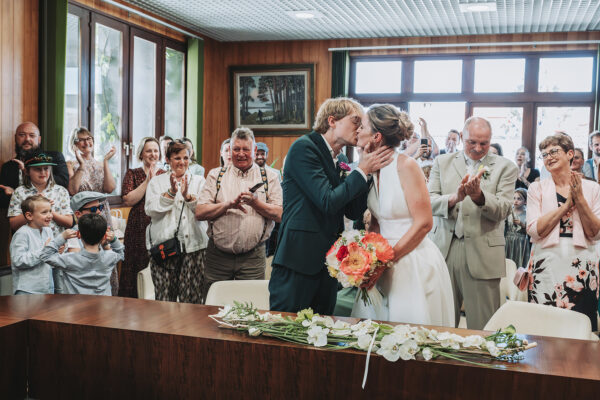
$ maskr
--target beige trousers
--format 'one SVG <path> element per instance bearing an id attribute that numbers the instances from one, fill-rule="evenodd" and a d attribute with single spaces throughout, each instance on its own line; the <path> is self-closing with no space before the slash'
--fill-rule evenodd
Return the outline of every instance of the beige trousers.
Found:
<path id="1" fill-rule="evenodd" d="M 455 327 L 459 324 L 461 306 L 464 302 L 467 324 L 468 329 L 482 329 L 491 317 L 500 306 L 500 278 L 494 279 L 475 279 L 470 273 L 467 265 L 464 238 L 460 239 L 453 237 L 446 260 L 452 284 L 454 296 L 455 318 Z"/>
<path id="2" fill-rule="evenodd" d="M 249 252 L 241 254 L 234 254 L 225 252 L 217 248 L 211 238 L 208 244 L 206 253 L 205 274 L 205 278 L 202 298 L 205 299 L 210 287 L 214 282 L 228 280 L 263 280 L 265 277 L 266 261 L 266 255 L 264 243 L 258 246 Z"/>

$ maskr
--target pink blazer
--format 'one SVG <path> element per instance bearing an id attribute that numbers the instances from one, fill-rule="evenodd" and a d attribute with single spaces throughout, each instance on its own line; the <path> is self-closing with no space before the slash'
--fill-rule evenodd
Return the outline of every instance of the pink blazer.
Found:
<path id="1" fill-rule="evenodd" d="M 527 204 L 527 232 L 530 236 L 532 242 L 540 244 L 542 248 L 550 247 L 558 244 L 559 240 L 559 224 L 557 224 L 551 232 L 547 236 L 542 238 L 538 235 L 537 222 L 540 217 L 558 208 L 556 193 L 556 187 L 552 178 L 547 178 L 537 182 L 532 183 L 528 189 Z M 586 180 L 582 180 L 582 189 L 584 197 L 595 215 L 600 218 L 600 185 L 592 181 Z M 577 208 L 576 208 L 573 213 L 573 242 L 576 247 L 587 247 L 594 244 L 600 237 L 600 230 L 594 238 L 589 238 L 585 236 Z"/>

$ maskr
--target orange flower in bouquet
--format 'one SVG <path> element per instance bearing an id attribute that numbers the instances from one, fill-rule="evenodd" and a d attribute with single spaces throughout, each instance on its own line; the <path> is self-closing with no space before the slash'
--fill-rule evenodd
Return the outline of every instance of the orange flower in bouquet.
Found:
<path id="1" fill-rule="evenodd" d="M 366 304 L 370 303 L 368 292 L 376 283 L 386 269 L 391 266 L 394 255 L 393 247 L 378 233 L 353 230 L 344 232 L 341 236 L 333 245 L 326 255 L 326 264 L 330 275 L 335 278 L 345 287 L 355 287 L 360 288 L 362 300 Z"/>
<path id="2" fill-rule="evenodd" d="M 376 254 L 377 260 L 383 263 L 386 263 L 392 260 L 394 256 L 394 251 L 391 245 L 379 234 L 372 232 L 370 232 L 365 235 L 361 241 L 368 246 L 370 243 L 374 247 Z"/>
<path id="3" fill-rule="evenodd" d="M 371 265 L 371 254 L 354 242 L 347 245 L 347 256 L 341 261 L 340 270 L 347 275 L 351 275 L 357 277 L 363 277 L 368 270 L 369 272 Z"/>

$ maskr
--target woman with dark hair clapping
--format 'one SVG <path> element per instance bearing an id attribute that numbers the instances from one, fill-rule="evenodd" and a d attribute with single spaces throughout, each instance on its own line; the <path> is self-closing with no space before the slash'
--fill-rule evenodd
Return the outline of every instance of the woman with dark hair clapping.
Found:
<path id="1" fill-rule="evenodd" d="M 171 173 L 159 175 L 150 181 L 146 193 L 145 213 L 152 219 L 146 230 L 146 247 L 149 251 L 154 247 L 176 238 L 180 253 L 172 257 L 166 257 L 158 261 L 151 257 L 150 265 L 156 300 L 177 301 L 191 303 L 201 303 L 204 271 L 205 253 L 208 242 L 206 222 L 195 220 L 195 210 L 198 196 L 205 182 L 204 177 L 191 174 L 189 170 L 190 153 L 184 142 L 177 140 L 168 145 L 166 155 L 166 159 L 169 164 Z"/>
<path id="2" fill-rule="evenodd" d="M 586 314 L 590 319 L 593 330 L 597 330 L 597 316 L 599 285 L 598 264 L 599 256 L 595 245 L 600 236 L 600 186 L 594 182 L 583 180 L 580 174 L 571 171 L 571 163 L 574 153 L 572 138 L 558 134 L 545 138 L 539 146 L 544 164 L 551 177 L 531 184 L 528 192 L 527 231 L 532 238 L 533 248 L 528 270 L 530 274 L 528 298 L 530 302 L 574 310 Z"/>

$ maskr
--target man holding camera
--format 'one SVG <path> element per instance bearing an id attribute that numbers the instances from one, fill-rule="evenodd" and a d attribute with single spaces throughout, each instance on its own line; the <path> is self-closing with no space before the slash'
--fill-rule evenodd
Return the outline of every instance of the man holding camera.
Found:
<path id="1" fill-rule="evenodd" d="M 247 128 L 238 128 L 233 132 L 231 140 L 231 164 L 210 171 L 199 197 L 195 216 L 199 220 L 207 220 L 209 224 L 208 234 L 209 241 L 206 253 L 205 278 L 203 292 L 204 299 L 213 282 L 237 279 L 247 280 L 264 279 L 266 263 L 265 242 L 269 237 L 275 223 L 281 221 L 282 211 L 282 191 L 277 173 L 259 166 L 255 163 L 256 145 L 253 132 Z"/>

